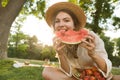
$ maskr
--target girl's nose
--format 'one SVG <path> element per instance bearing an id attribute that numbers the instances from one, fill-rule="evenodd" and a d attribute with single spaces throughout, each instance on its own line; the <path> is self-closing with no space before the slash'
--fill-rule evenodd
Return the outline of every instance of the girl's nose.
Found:
<path id="1" fill-rule="evenodd" d="M 59 27 L 61 27 L 61 29 L 67 29 L 67 28 L 64 23 L 64 22 L 61 21 L 59 24 Z"/>
<path id="2" fill-rule="evenodd" d="M 59 24 L 60 27 L 63 27 L 64 26 L 64 22 L 60 21 Z"/>

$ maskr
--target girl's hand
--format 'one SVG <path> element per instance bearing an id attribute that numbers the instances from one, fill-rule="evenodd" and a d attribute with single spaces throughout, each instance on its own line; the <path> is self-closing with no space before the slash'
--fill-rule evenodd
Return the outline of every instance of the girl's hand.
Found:
<path id="1" fill-rule="evenodd" d="M 64 52 L 63 48 L 65 47 L 65 43 L 64 45 L 59 38 L 55 37 L 54 39 L 53 37 L 53 46 L 55 50 L 56 50 L 58 54 L 60 54 L 64 53 L 63 50 Z"/>
<path id="2" fill-rule="evenodd" d="M 80 43 L 80 47 L 81 46 L 87 49 L 88 51 L 88 55 L 90 56 L 94 54 L 95 52 L 95 39 L 92 35 L 88 35 L 86 38 L 86 40 L 84 40 Z"/>

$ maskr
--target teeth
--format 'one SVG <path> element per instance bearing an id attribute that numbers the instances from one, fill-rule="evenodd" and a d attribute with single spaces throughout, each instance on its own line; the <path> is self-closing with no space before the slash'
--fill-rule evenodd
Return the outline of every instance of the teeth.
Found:
<path id="1" fill-rule="evenodd" d="M 67 30 L 61 30 L 59 31 L 65 32 Z"/>
<path id="2" fill-rule="evenodd" d="M 68 31 L 68 29 L 61 29 L 63 30 L 59 30 L 62 31 Z"/>

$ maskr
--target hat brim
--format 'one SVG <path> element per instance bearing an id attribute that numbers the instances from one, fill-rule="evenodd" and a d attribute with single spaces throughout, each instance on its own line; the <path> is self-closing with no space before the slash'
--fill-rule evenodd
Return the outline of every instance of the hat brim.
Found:
<path id="1" fill-rule="evenodd" d="M 79 26 L 80 27 L 84 27 L 86 23 L 86 17 L 84 11 L 78 6 L 70 2 L 59 2 L 54 4 L 50 7 L 49 7 L 47 11 L 46 10 L 45 18 L 48 25 L 51 26 L 53 25 L 53 20 L 52 20 L 55 15 L 54 14 L 58 11 L 62 9 L 67 9 L 74 13 L 78 19 L 79 23 L 80 23 Z"/>

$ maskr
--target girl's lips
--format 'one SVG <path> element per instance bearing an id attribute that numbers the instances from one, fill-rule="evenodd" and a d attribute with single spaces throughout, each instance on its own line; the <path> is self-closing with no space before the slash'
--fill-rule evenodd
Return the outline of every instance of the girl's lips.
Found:
<path id="1" fill-rule="evenodd" d="M 64 32 L 68 30 L 63 30 L 63 29 L 59 31 Z"/>
<path id="2" fill-rule="evenodd" d="M 68 29 L 60 29 L 59 31 L 66 32 L 64 31 L 68 31 Z"/>

